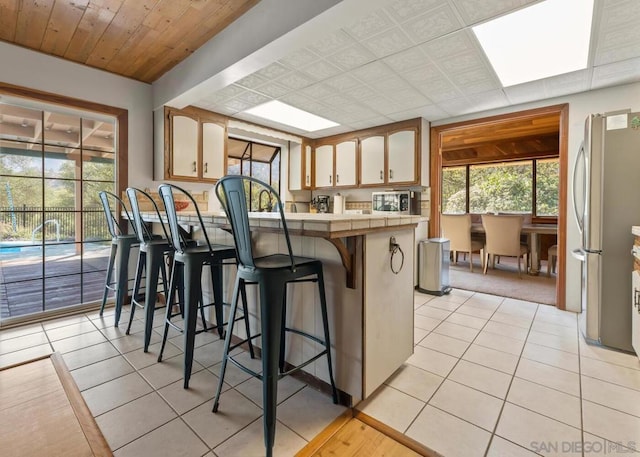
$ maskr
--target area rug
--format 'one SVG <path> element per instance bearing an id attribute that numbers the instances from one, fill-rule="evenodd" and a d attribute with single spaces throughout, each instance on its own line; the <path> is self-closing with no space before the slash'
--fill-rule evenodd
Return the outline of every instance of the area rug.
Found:
<path id="1" fill-rule="evenodd" d="M 482 274 L 482 269 L 475 255 L 474 269 L 473 273 L 470 272 L 468 262 L 460 260 L 457 264 L 451 264 L 449 268 L 449 281 L 451 287 L 466 290 L 485 293 L 533 302 L 552 305 L 556 304 L 556 276 L 546 277 L 546 265 L 544 265 L 539 275 L 535 276 L 523 273 L 521 278 L 518 278 L 517 265 L 513 260 L 503 258 L 494 270 L 489 268 L 486 275 Z"/>

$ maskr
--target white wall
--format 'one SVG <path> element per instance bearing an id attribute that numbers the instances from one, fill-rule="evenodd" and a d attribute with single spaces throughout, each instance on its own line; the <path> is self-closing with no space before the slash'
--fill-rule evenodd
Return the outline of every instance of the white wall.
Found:
<path id="1" fill-rule="evenodd" d="M 518 111 L 539 107 L 567 103 L 569 104 L 568 146 L 569 151 L 568 162 L 569 166 L 568 175 L 568 198 L 571 199 L 572 179 L 571 172 L 577 151 L 584 135 L 584 120 L 590 113 L 601 113 L 625 109 L 636 111 L 640 110 L 640 83 L 636 83 L 617 87 L 602 89 L 546 100 L 539 102 L 513 106 L 506 109 L 495 110 L 433 122 L 433 126 L 443 125 L 449 123 Z M 580 241 L 578 229 L 574 218 L 572 204 L 568 201 L 566 206 L 567 234 L 567 252 L 564 253 L 567 267 L 566 296 L 566 309 L 574 311 L 580 311 L 580 263 L 569 254 L 571 250 L 579 247 Z M 640 213 L 637 220 L 640 225 Z M 427 160 L 427 156 L 423 156 L 423 160 Z"/>
<path id="2" fill-rule="evenodd" d="M 14 85 L 116 107 L 128 110 L 129 120 L 128 136 L 129 152 L 129 184 L 141 187 L 151 187 L 153 154 L 152 141 L 152 93 L 150 85 L 74 63 L 6 43 L 0 42 L 0 81 Z"/>

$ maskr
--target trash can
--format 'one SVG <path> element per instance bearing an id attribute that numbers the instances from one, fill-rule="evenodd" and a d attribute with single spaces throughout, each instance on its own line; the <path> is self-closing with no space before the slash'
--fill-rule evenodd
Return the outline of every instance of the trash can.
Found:
<path id="1" fill-rule="evenodd" d="M 439 296 L 449 293 L 452 289 L 449 285 L 449 271 L 450 243 L 448 239 L 444 238 L 431 238 L 419 241 L 418 256 L 419 282 L 416 288 L 418 291 Z"/>

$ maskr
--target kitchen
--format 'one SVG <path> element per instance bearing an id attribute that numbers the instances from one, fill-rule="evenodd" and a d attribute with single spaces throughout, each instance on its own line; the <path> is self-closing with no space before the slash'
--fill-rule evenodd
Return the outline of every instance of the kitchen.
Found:
<path id="1" fill-rule="evenodd" d="M 264 66 L 264 60 L 255 55 L 256 61 L 252 63 L 248 57 L 251 53 L 241 44 L 246 42 L 246 22 L 234 29 L 233 25 L 225 33 L 227 38 L 237 40 L 238 46 L 220 48 L 221 61 L 203 63 L 209 60 L 201 54 L 194 53 L 191 62 L 203 64 L 192 67 L 184 64 L 152 86 L 82 67 L 2 43 L 0 47 L 0 55 L 4 61 L 20 62 L 20 65 L 2 66 L 2 80 L 11 84 L 96 102 L 125 107 L 128 111 L 129 154 L 128 165 L 129 183 L 141 187 L 156 188 L 159 181 L 154 178 L 150 165 L 158 155 L 153 153 L 153 132 L 148 107 L 154 107 L 158 110 L 170 102 L 189 104 L 189 90 L 198 82 L 208 79 L 204 73 L 215 76 L 206 82 L 212 92 L 223 87 L 223 75 L 218 76 L 214 67 L 227 62 L 245 61 L 238 71 L 244 76 Z M 568 161 L 572 163 L 583 136 L 583 122 L 587 115 L 597 112 L 607 112 L 619 109 L 635 108 L 640 104 L 636 60 L 629 59 L 619 65 L 618 87 L 590 87 L 588 92 L 560 94 L 550 89 L 544 102 L 526 94 L 527 90 L 534 91 L 535 86 L 522 88 L 518 105 L 503 107 L 485 105 L 482 115 L 467 113 L 462 110 L 451 116 L 431 123 L 433 125 L 561 103 L 570 104 L 567 137 Z M 580 310 L 580 264 L 566 255 L 566 309 L 574 311 Z M 259 21 L 260 10 L 264 16 L 270 16 L 271 26 L 275 28 L 293 25 L 284 23 L 295 14 L 272 2 L 260 2 L 254 15 L 247 16 L 244 21 Z M 346 17 L 356 17 L 357 2 L 342 2 L 341 11 L 329 12 L 307 26 L 311 28 L 320 28 L 335 20 L 335 27 L 347 21 Z M 579 245 L 578 231 L 572 220 L 571 214 L 567 214 L 566 249 Z M 284 40 L 271 46 L 265 45 L 272 41 L 264 28 L 248 26 L 256 31 L 255 41 L 263 40 L 265 55 L 275 52 L 276 44 L 283 45 Z M 581 74 L 575 74 L 575 80 L 567 76 L 558 81 L 587 89 Z M 316 16 L 322 7 L 316 3 L 305 14 L 310 18 Z M 259 8 L 276 8 L 283 13 L 274 18 Z M 45 82 L 39 77 L 39 68 L 48 68 L 49 77 Z M 600 68 L 604 80 L 609 70 L 613 75 L 615 67 Z M 347 201 L 367 201 L 367 197 L 347 196 Z M 194 191 L 210 190 L 210 185 L 194 186 Z M 293 201 L 286 193 L 287 185 L 283 182 L 286 200 Z M 217 43 L 213 40 L 207 45 L 215 50 Z M 429 185 L 423 178 L 429 174 L 422 172 L 422 185 Z M 162 138 L 156 137 L 155 146 L 162 144 Z M 422 167 L 428 167 L 428 162 L 423 156 Z M 635 10 L 630 10 L 629 20 L 633 20 Z M 205 87 L 197 87 L 193 92 L 202 91 Z M 255 50 L 263 47 L 253 43 Z M 285 171 L 283 181 L 288 179 Z M 86 85 L 77 83 L 85 80 Z M 636 57 L 630 52 L 629 57 Z"/>

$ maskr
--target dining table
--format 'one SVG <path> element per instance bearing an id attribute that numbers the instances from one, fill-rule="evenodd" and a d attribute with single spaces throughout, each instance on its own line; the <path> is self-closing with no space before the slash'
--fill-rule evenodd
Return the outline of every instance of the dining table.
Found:
<path id="1" fill-rule="evenodd" d="M 540 271 L 540 235 L 557 235 L 558 231 L 558 227 L 557 224 L 528 223 L 523 225 L 521 229 L 521 234 L 528 235 L 528 239 L 531 255 L 531 267 L 529 270 L 529 275 L 538 275 Z M 484 234 L 485 232 L 484 226 L 480 223 L 471 223 L 471 234 Z"/>

